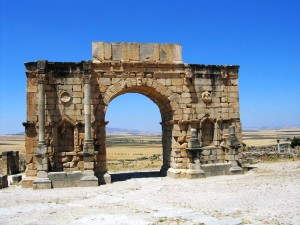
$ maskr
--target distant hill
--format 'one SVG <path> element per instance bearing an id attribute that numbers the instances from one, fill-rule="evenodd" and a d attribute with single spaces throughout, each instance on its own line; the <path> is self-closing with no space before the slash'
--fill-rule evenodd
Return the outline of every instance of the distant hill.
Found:
<path id="1" fill-rule="evenodd" d="M 299 125 L 287 126 L 275 126 L 277 125 L 271 126 L 248 126 L 242 127 L 243 131 L 255 131 L 270 130 L 283 129 L 287 129 L 300 128 L 300 123 Z"/>
<path id="2" fill-rule="evenodd" d="M 161 134 L 161 132 L 157 132 L 145 131 L 135 130 L 120 128 L 115 128 L 107 127 L 106 129 L 106 133 L 109 134 L 136 134 L 134 135 L 138 134 L 142 135 L 143 134 Z"/>
<path id="3" fill-rule="evenodd" d="M 25 132 L 18 132 L 20 133 L 10 134 L 2 134 L 5 135 L 25 135 Z"/>

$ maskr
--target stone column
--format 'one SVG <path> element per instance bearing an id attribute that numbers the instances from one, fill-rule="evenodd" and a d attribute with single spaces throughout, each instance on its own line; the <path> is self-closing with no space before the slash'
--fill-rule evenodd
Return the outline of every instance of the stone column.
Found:
<path id="1" fill-rule="evenodd" d="M 229 162 L 231 162 L 232 166 L 229 170 L 230 174 L 234 175 L 235 174 L 243 174 L 243 170 L 242 168 L 238 166 L 238 153 L 239 155 L 238 149 L 241 145 L 238 140 L 236 136 L 235 127 L 234 125 L 230 125 L 229 128 L 228 146 L 230 147 L 229 153 L 230 153 L 228 157 L 229 157 Z"/>
<path id="2" fill-rule="evenodd" d="M 38 145 L 41 146 L 45 146 L 45 74 L 40 74 L 38 84 L 38 91 L 39 89 L 38 96 L 39 101 L 38 104 L 38 115 L 39 133 L 39 140 Z M 45 152 L 41 152 L 42 154 Z M 41 148 L 40 150 L 42 150 Z"/>
<path id="3" fill-rule="evenodd" d="M 85 75 L 84 80 L 84 110 L 85 128 L 85 136 L 84 145 L 85 147 L 89 146 L 92 142 L 91 131 L 91 92 L 90 75 Z M 85 148 L 84 149 L 84 153 L 93 153 L 93 149 Z"/>
<path id="4" fill-rule="evenodd" d="M 193 163 L 191 163 L 191 168 L 189 168 L 186 172 L 186 177 L 189 178 L 193 179 L 196 178 L 201 178 L 206 177 L 205 172 L 202 170 L 200 162 L 201 151 L 202 151 L 199 140 L 198 136 L 198 132 L 197 129 L 192 128 L 191 131 L 191 137 L 189 142 L 188 143 L 188 147 L 185 149 L 190 152 L 192 156 L 192 159 Z"/>
<path id="5" fill-rule="evenodd" d="M 36 156 L 37 164 L 37 177 L 38 178 L 33 181 L 33 189 L 47 189 L 51 188 L 51 181 L 49 180 L 47 172 L 48 172 L 48 165 L 47 146 L 45 142 L 45 87 L 46 69 L 47 61 L 43 60 L 37 62 L 38 78 L 38 113 L 39 135 L 39 140 L 35 155 Z"/>
<path id="6" fill-rule="evenodd" d="M 277 150 L 279 155 L 281 152 L 280 144 L 280 140 L 278 138 L 277 141 Z"/>
<path id="7" fill-rule="evenodd" d="M 220 142 L 220 138 L 219 125 L 217 120 L 215 121 L 214 130 L 214 135 L 213 139 L 214 143 L 215 146 L 219 146 Z"/>
<path id="8" fill-rule="evenodd" d="M 98 186 L 98 179 L 94 174 L 94 147 L 91 135 L 91 84 L 90 80 L 91 76 L 91 63 L 92 62 L 88 61 L 86 62 L 82 62 L 83 64 L 83 69 L 84 75 L 83 73 L 84 95 L 84 108 L 85 138 L 83 146 L 83 150 L 84 170 L 84 176 L 81 180 L 81 185 L 84 186 Z"/>

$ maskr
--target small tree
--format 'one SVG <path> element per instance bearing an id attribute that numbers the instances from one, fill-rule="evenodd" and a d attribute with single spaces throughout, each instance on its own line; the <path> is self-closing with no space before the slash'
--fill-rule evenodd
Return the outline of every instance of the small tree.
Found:
<path id="1" fill-rule="evenodd" d="M 246 150 L 247 145 L 243 142 L 242 144 L 243 148 L 243 151 L 247 151 Z"/>
<path id="2" fill-rule="evenodd" d="M 291 147 L 293 148 L 297 146 L 300 146 L 300 138 L 298 138 L 294 137 L 291 143 Z"/>

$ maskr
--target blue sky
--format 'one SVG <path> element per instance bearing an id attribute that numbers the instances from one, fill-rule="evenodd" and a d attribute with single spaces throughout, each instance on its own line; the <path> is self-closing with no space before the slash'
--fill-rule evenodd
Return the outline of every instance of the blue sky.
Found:
<path id="1" fill-rule="evenodd" d="M 0 0 L 1 32 L 0 41 L 0 134 L 21 132 L 25 129 L 20 124 L 26 120 L 26 80 L 24 62 L 46 59 L 50 61 L 78 61 L 91 59 L 91 51 L 92 41 L 120 42 L 181 43 L 183 51 L 183 61 L 187 63 L 210 64 L 237 64 L 241 66 L 239 81 L 241 119 L 244 127 L 289 126 L 300 125 L 300 10 L 300 1 L 296 0 L 205 0 L 185 0 L 117 1 L 35 0 Z M 160 115 L 157 106 L 144 96 L 127 94 L 119 97 L 112 101 L 108 109 L 107 118 L 110 122 L 109 126 L 125 128 L 155 131 L 159 130 Z M 133 102 L 138 103 L 140 107 L 134 110 Z"/>

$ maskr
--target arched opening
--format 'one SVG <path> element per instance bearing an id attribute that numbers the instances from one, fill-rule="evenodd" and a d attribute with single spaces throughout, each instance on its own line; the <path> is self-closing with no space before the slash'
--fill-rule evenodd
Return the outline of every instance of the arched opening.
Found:
<path id="1" fill-rule="evenodd" d="M 105 120 L 109 122 L 106 128 L 106 165 L 107 169 L 110 173 L 124 171 L 135 171 L 154 170 L 159 171 L 163 165 L 162 129 L 160 123 L 162 120 L 160 110 L 158 106 L 150 99 L 144 95 L 135 93 L 125 93 L 113 99 L 109 104 L 106 111 Z"/>
<path id="2" fill-rule="evenodd" d="M 97 160 L 95 167 L 95 171 L 98 177 L 109 177 L 111 173 L 106 174 L 109 168 L 107 168 L 107 151 L 106 146 L 109 141 L 106 137 L 107 127 L 109 127 L 109 122 L 107 126 L 107 118 L 106 113 L 112 101 L 119 96 L 129 93 L 141 94 L 156 104 L 151 103 L 154 107 L 158 107 L 160 116 L 160 120 L 153 122 L 156 123 L 160 122 L 161 126 L 161 137 L 159 137 L 162 143 L 162 164 L 160 173 L 156 174 L 152 174 L 149 176 L 166 175 L 170 165 L 172 142 L 173 118 L 175 110 L 180 106 L 171 100 L 177 96 L 173 95 L 172 91 L 157 82 L 150 79 L 142 80 L 138 83 L 136 79 L 125 79 L 127 80 L 122 80 L 109 87 L 100 97 L 100 105 L 94 110 L 95 120 L 95 126 L 94 131 L 96 131 L 96 139 L 98 144 L 96 148 L 98 149 Z M 119 116 L 124 120 L 129 120 L 122 115 L 122 112 L 119 112 Z M 145 113 L 142 109 L 141 113 Z M 139 123 L 145 124 L 143 121 Z M 155 158 L 159 156 L 152 156 Z M 126 101 L 130 101 L 130 99 Z"/>

